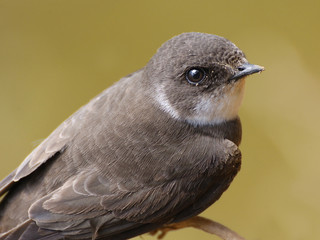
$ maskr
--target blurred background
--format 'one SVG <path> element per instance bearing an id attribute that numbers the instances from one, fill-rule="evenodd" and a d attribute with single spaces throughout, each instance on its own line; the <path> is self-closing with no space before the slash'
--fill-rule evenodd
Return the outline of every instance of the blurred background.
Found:
<path id="1" fill-rule="evenodd" d="M 122 77 L 144 66 L 162 43 L 177 34 L 189 31 L 205 32 L 225 36 L 243 50 L 251 63 L 262 65 L 267 69 L 260 75 L 254 75 L 247 79 L 246 94 L 240 114 L 243 125 L 243 139 L 241 147 L 243 158 L 242 170 L 222 198 L 207 210 L 202 215 L 223 223 L 249 240 L 287 240 L 318 239 L 320 234 L 320 175 L 319 143 L 320 133 L 320 66 L 319 62 L 320 44 L 320 1 L 311 0 L 299 1 L 253 1 L 247 0 L 237 1 L 139 0 L 132 1 L 72 0 L 0 0 L 0 178 L 5 177 L 45 138 L 66 118 L 101 91 Z M 179 239 L 219 239 L 191 228 L 167 234 L 165 240 Z M 147 235 L 135 239 L 151 240 L 156 238 Z"/>

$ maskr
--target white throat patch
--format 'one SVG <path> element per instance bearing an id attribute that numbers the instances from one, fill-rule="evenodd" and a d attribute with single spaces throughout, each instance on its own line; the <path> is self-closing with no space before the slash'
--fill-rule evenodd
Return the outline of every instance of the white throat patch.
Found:
<path id="1" fill-rule="evenodd" d="M 203 96 L 197 105 L 196 105 L 192 114 L 184 119 L 182 119 L 178 111 L 171 104 L 164 91 L 165 85 L 158 85 L 154 98 L 159 105 L 161 109 L 167 113 L 175 119 L 185 120 L 194 126 L 198 126 L 210 124 L 213 125 L 236 118 L 243 98 L 244 93 L 245 79 L 243 78 L 232 84 L 229 84 L 219 88 L 219 93 L 214 94 L 214 93 L 210 96 Z"/>
<path id="2" fill-rule="evenodd" d="M 224 91 L 217 96 L 213 95 L 209 97 L 207 96 L 203 97 L 199 103 L 195 107 L 193 115 L 187 118 L 187 121 L 193 125 L 197 126 L 200 125 L 213 124 L 218 124 L 225 121 L 231 120 L 237 117 L 240 106 L 241 105 L 244 93 L 245 79 L 241 79 L 233 84 L 228 84 L 218 91 Z"/>

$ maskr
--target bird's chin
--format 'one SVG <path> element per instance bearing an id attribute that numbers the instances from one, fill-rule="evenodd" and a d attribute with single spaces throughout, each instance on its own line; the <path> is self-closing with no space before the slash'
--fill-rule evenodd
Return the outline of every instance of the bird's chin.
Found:
<path id="1" fill-rule="evenodd" d="M 195 105 L 194 111 L 186 120 L 191 124 L 196 126 L 207 125 L 213 125 L 217 124 L 234 119 L 238 116 L 238 112 L 241 105 L 244 93 L 245 82 L 245 78 L 242 78 L 234 82 L 221 86 L 214 90 L 213 94 L 210 96 L 205 96 L 201 97 L 199 102 Z"/>

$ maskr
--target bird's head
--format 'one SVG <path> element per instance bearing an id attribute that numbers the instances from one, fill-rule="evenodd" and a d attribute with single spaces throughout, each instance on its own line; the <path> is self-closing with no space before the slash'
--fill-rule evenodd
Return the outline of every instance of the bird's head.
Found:
<path id="1" fill-rule="evenodd" d="M 166 112 L 172 117 L 179 120 L 188 122 L 194 125 L 216 124 L 225 121 L 231 120 L 237 117 L 239 108 L 242 101 L 246 76 L 263 70 L 263 67 L 248 63 L 243 52 L 234 44 L 225 38 L 214 35 L 201 33 L 192 32 L 181 34 L 169 40 L 162 45 L 151 59 L 145 68 L 148 84 L 151 88 L 151 96 L 162 110 Z"/>

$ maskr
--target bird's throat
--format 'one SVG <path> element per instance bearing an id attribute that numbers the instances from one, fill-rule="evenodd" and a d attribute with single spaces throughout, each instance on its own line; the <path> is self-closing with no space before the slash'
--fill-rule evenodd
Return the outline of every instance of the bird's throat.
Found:
<path id="1" fill-rule="evenodd" d="M 187 121 L 192 124 L 198 126 L 211 124 L 212 125 L 231 120 L 238 116 L 239 109 L 241 105 L 244 93 L 245 79 L 241 79 L 236 82 L 222 86 L 216 89 L 212 95 L 208 96 L 203 96 L 200 100 L 195 107 L 194 112 L 191 116 L 187 118 Z"/>

